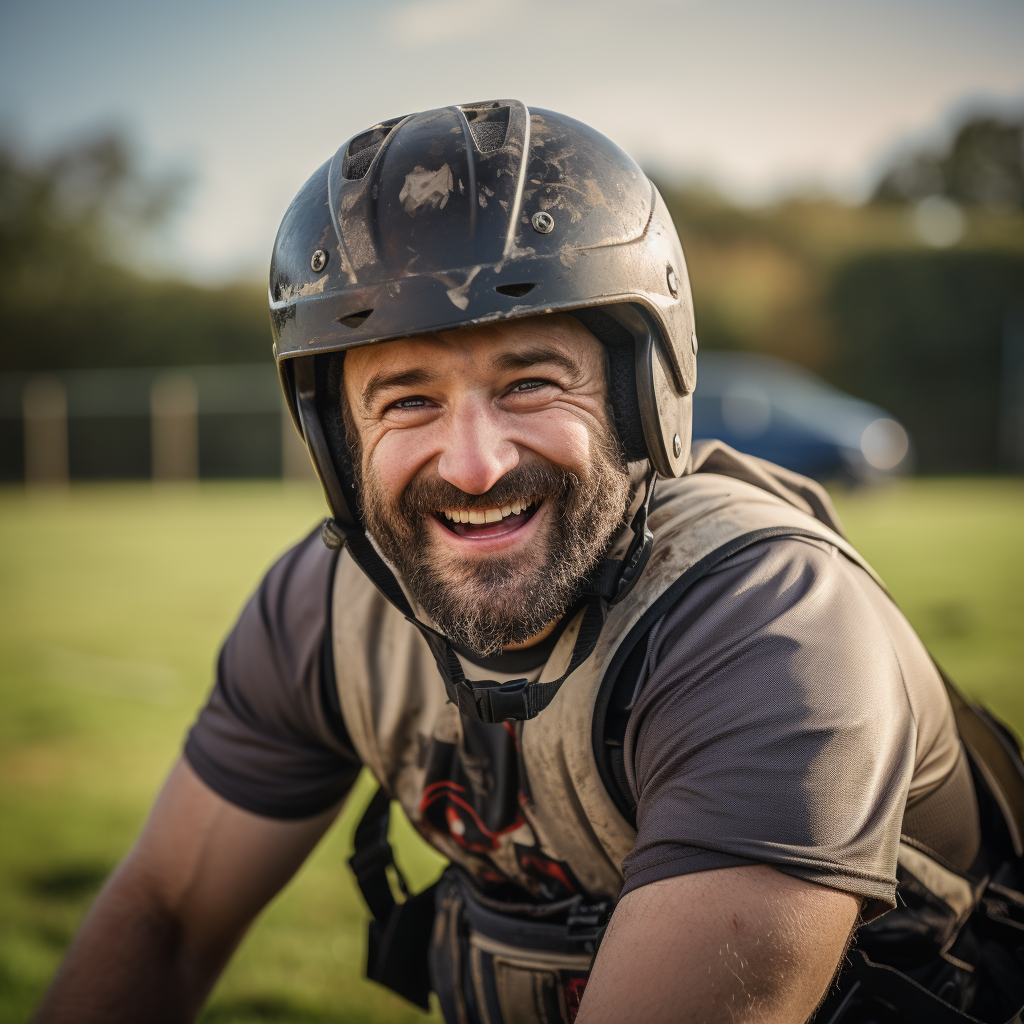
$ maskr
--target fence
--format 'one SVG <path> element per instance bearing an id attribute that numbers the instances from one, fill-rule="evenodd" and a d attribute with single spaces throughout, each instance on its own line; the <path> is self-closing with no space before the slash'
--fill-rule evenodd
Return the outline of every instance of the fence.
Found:
<path id="1" fill-rule="evenodd" d="M 10 373 L 0 375 L 0 479 L 40 485 L 60 485 L 72 480 L 132 478 L 181 481 L 203 478 L 256 477 L 313 478 L 308 457 L 285 408 L 275 368 L 265 363 L 220 366 L 68 371 L 49 374 Z"/>

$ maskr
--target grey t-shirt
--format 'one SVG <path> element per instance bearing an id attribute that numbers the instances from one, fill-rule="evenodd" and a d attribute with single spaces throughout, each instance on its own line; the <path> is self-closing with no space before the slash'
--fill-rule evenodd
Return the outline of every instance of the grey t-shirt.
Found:
<path id="1" fill-rule="evenodd" d="M 970 780 L 941 680 L 916 635 L 887 596 L 865 572 L 823 541 L 781 538 L 761 542 L 727 559 L 690 589 L 651 631 L 639 694 L 625 733 L 623 763 L 637 806 L 638 840 L 623 864 L 627 891 L 665 877 L 739 864 L 760 863 L 869 898 L 878 908 L 894 904 L 896 853 L 901 827 L 917 813 L 917 837 L 958 866 L 968 867 L 977 850 L 977 829 L 964 828 L 965 812 L 976 814 Z M 221 649 L 214 691 L 186 740 L 185 756 L 199 776 L 222 797 L 254 813 L 280 818 L 308 817 L 337 803 L 352 785 L 360 766 L 346 732 L 334 689 L 329 603 L 335 558 L 313 533 L 281 558 L 264 578 Z M 550 652 L 548 644 L 486 663 L 491 670 L 526 671 Z M 443 685 L 433 676 L 423 686 Z"/>

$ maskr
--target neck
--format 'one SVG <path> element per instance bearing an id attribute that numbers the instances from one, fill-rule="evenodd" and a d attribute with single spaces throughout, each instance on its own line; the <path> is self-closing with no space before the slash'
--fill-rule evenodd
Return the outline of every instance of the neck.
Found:
<path id="1" fill-rule="evenodd" d="M 504 651 L 510 651 L 519 650 L 531 647 L 541 642 L 549 637 L 555 629 L 561 620 L 556 618 L 550 622 L 540 631 L 525 641 L 508 645 L 503 648 Z"/>

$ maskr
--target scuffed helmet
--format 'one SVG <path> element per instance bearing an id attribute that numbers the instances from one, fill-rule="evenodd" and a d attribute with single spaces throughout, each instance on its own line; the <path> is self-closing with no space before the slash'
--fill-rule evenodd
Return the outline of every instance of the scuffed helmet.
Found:
<path id="1" fill-rule="evenodd" d="M 696 344 L 691 294 L 681 244 L 660 194 L 636 163 L 606 137 L 572 118 L 508 99 L 440 108 L 383 122 L 351 138 L 307 181 L 286 212 L 273 249 L 269 294 L 276 357 L 288 406 L 306 442 L 335 519 L 355 525 L 358 507 L 336 397 L 325 393 L 329 354 L 389 339 L 557 311 L 573 313 L 605 344 L 609 355 L 609 393 L 616 428 L 627 460 L 647 460 L 660 475 L 681 475 L 689 455 Z"/>

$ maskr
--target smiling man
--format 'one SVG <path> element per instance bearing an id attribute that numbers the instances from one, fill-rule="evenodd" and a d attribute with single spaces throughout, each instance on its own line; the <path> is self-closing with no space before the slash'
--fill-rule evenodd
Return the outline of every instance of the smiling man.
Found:
<path id="1" fill-rule="evenodd" d="M 352 868 L 371 912 L 367 974 L 425 1008 L 432 993 L 451 1024 L 746 1021 L 790 1023 L 839 1022 L 966 1020 L 969 1006 L 1004 1021 L 1023 998 L 1012 963 L 1018 938 L 1020 756 L 996 726 L 955 697 L 870 568 L 844 538 L 826 493 L 814 483 L 714 443 L 689 445 L 697 343 L 683 253 L 661 197 L 632 160 L 597 132 L 558 114 L 501 101 L 435 110 L 380 124 L 345 143 L 296 196 L 279 231 L 271 271 L 271 311 L 284 392 L 323 486 L 332 516 L 270 569 L 224 644 L 213 689 L 135 847 L 102 892 L 40 1012 L 40 1021 L 187 1021 L 194 1017 L 242 934 L 328 828 L 364 766 L 380 784 L 356 832 Z M 414 896 L 395 883 L 387 830 L 392 802 L 451 864 L 435 886 Z M 857 946 L 831 993 L 858 920 Z"/>

